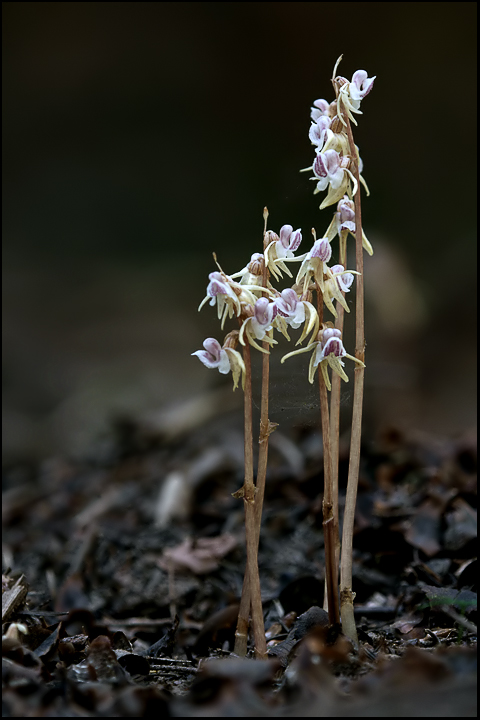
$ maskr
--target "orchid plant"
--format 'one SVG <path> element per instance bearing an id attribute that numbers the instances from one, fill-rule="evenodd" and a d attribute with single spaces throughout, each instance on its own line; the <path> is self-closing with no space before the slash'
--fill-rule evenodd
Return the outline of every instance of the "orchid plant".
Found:
<path id="1" fill-rule="evenodd" d="M 324 452 L 324 484 L 323 501 L 326 591 L 324 604 L 332 624 L 342 619 L 343 632 L 357 642 L 357 635 L 353 616 L 352 567 L 352 537 L 359 467 L 364 366 L 363 271 L 363 249 L 371 255 L 373 250 L 361 227 L 360 184 L 369 193 L 362 173 L 362 163 L 352 135 L 352 123 L 356 125 L 355 114 L 361 114 L 360 104 L 372 88 L 375 78 L 369 78 L 365 70 L 357 70 L 350 81 L 336 73 L 341 56 L 335 66 L 332 79 L 335 97 L 332 103 L 320 98 L 313 103 L 309 136 L 316 155 L 308 171 L 312 171 L 315 184 L 314 194 L 327 191 L 319 209 L 335 206 L 333 216 L 324 234 L 319 239 L 313 229 L 313 246 L 304 255 L 295 255 L 302 242 L 302 231 L 286 223 L 277 233 L 267 228 L 268 210 L 264 209 L 263 253 L 255 252 L 246 266 L 231 275 L 226 274 L 214 258 L 218 269 L 210 274 L 206 295 L 198 310 L 208 302 L 217 309 L 222 331 L 227 318 L 235 317 L 239 327 L 226 335 L 222 344 L 214 338 L 206 338 L 202 349 L 192 353 L 207 367 L 225 374 L 232 372 L 234 391 L 241 382 L 244 395 L 245 449 L 245 479 L 243 487 L 234 496 L 243 498 L 245 511 L 247 562 L 236 634 L 235 653 L 246 655 L 250 613 L 252 620 L 256 657 L 266 657 L 266 647 L 258 565 L 258 545 L 267 463 L 269 434 L 277 427 L 268 418 L 269 354 L 277 343 L 273 333 L 280 332 L 290 341 L 289 331 L 302 329 L 296 345 L 301 345 L 309 335 L 306 346 L 284 355 L 282 362 L 297 354 L 311 352 L 307 379 L 313 384 L 317 367 Z M 340 603 L 338 581 L 340 552 L 338 506 L 338 443 L 341 381 L 348 382 L 343 359 L 354 361 L 355 378 L 349 472 L 341 549 Z M 258 470 L 255 484 L 253 465 L 251 347 L 262 353 L 262 388 Z M 345 298 L 356 278 L 356 343 L 354 355 L 347 353 L 342 340 L 344 313 L 350 310 Z M 346 270 L 346 247 L 348 235 L 355 238 L 356 269 Z M 294 284 L 281 290 L 273 286 L 286 275 L 293 279 L 289 264 L 300 262 Z M 332 263 L 332 241 L 339 236 L 338 262 Z M 333 320 L 324 320 L 325 310 L 332 314 Z M 312 302 L 314 292 L 316 296 L 316 307 Z"/>

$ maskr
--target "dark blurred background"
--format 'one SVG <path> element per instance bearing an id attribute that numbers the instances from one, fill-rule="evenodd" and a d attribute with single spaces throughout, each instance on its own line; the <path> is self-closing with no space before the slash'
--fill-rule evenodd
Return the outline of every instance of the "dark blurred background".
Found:
<path id="1" fill-rule="evenodd" d="M 333 99 L 330 78 L 336 58 L 344 53 L 339 72 L 349 78 L 359 67 L 377 77 L 372 93 L 364 100 L 356 136 L 372 196 L 363 202 L 364 227 L 376 253 L 366 260 L 366 423 L 374 430 L 386 424 L 445 434 L 461 434 L 475 423 L 475 265 L 476 3 L 185 2 L 179 3 L 25 3 L 3 3 L 4 197 L 4 457 L 6 461 L 81 451 L 118 415 L 144 416 L 186 401 L 226 380 L 189 356 L 209 334 L 221 338 L 213 308 L 196 309 L 204 295 L 215 250 L 226 273 L 238 271 L 261 246 L 263 206 L 269 207 L 272 230 L 288 223 L 303 229 L 303 252 L 311 246 L 310 227 L 322 233 L 331 220 L 331 210 L 319 211 L 312 183 L 298 170 L 311 164 L 314 152 L 308 138 L 310 105 L 317 98 Z M 306 379 L 307 358 L 301 356 L 280 367 L 274 359 L 272 420 L 293 424 L 315 408 L 315 396 Z"/>

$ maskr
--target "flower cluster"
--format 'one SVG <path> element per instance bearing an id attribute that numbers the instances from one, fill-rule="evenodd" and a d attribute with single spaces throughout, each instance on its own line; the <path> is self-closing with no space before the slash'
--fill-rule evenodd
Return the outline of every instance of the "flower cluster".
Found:
<path id="1" fill-rule="evenodd" d="M 342 233 L 345 239 L 348 233 L 355 234 L 355 212 L 353 199 L 358 190 L 358 184 L 352 170 L 353 163 L 357 166 L 360 180 L 369 195 L 368 188 L 362 174 L 363 164 L 355 145 L 355 157 L 352 157 L 347 131 L 346 115 L 351 122 L 356 123 L 352 113 L 361 114 L 360 103 L 372 89 L 375 77 L 369 78 L 365 70 L 359 70 L 354 73 L 351 82 L 341 76 L 335 77 L 338 61 L 334 70 L 333 84 L 336 89 L 337 99 L 330 103 L 324 99 L 315 100 L 311 111 L 311 124 L 309 132 L 310 141 L 315 147 L 316 156 L 312 165 L 303 171 L 313 171 L 313 179 L 316 184 L 314 194 L 327 190 L 327 194 L 320 206 L 321 209 L 337 203 L 336 216 L 325 236 L 331 241 L 338 232 L 342 244 Z M 372 246 L 362 232 L 364 249 L 370 254 L 374 253 Z"/>
<path id="2" fill-rule="evenodd" d="M 356 233 L 355 196 L 358 190 L 357 176 L 369 192 L 361 173 L 362 163 L 357 148 L 349 138 L 348 121 L 355 122 L 353 115 L 360 113 L 360 103 L 371 90 L 375 79 L 362 70 L 355 72 L 351 81 L 341 76 L 335 76 L 338 61 L 333 76 L 336 98 L 332 103 L 320 98 L 312 104 L 309 137 L 315 148 L 315 159 L 310 167 L 316 184 L 315 193 L 328 191 L 319 208 L 336 205 L 334 215 L 323 237 L 317 238 L 314 230 L 314 243 L 310 250 L 302 255 L 295 255 L 302 241 L 302 232 L 287 223 L 277 233 L 265 227 L 263 253 L 254 253 L 246 267 L 228 276 L 217 263 L 218 270 L 210 273 L 206 295 L 199 308 L 208 302 L 216 306 L 222 329 L 227 318 L 236 318 L 240 328 L 227 336 L 223 345 L 211 337 L 204 341 L 204 350 L 193 352 L 208 368 L 217 368 L 223 375 L 232 370 L 235 388 L 241 376 L 244 385 L 245 365 L 236 346 L 248 344 L 263 353 L 268 353 L 277 342 L 273 331 L 281 332 L 289 341 L 289 330 L 303 327 L 297 345 L 310 336 L 307 347 L 287 354 L 282 361 L 294 354 L 313 350 L 308 376 L 311 383 L 318 365 L 329 389 L 328 367 L 347 381 L 341 358 L 347 357 L 359 362 L 345 351 L 340 330 L 321 320 L 311 301 L 312 291 L 316 290 L 327 310 L 336 318 L 335 301 L 349 312 L 345 296 L 351 289 L 356 271 L 346 269 L 346 237 Z M 271 285 L 270 278 L 278 282 L 286 275 L 291 278 L 290 262 L 301 262 L 294 285 L 279 291 Z M 339 235 L 339 262 L 329 265 L 332 255 L 331 242 Z M 373 249 L 362 232 L 363 247 L 372 255 Z"/>
<path id="3" fill-rule="evenodd" d="M 317 347 L 320 323 L 317 311 L 310 301 L 312 289 L 316 285 L 322 294 L 325 305 L 335 317 L 337 313 L 333 304 L 334 299 L 341 303 L 345 309 L 349 310 L 342 293 L 348 292 L 353 282 L 355 271 L 346 271 L 342 265 L 327 266 L 332 254 L 330 243 L 327 238 L 316 239 L 314 230 L 314 242 L 310 251 L 298 257 L 294 254 L 303 239 L 300 228 L 294 231 L 292 225 L 284 225 L 278 233 L 266 230 L 264 241 L 265 252 L 253 254 L 249 263 L 238 272 L 228 276 L 218 265 L 218 271 L 210 273 L 206 296 L 200 304 L 199 311 L 208 301 L 212 306 L 217 305 L 218 316 L 223 329 L 226 318 L 236 316 L 239 323 L 239 329 L 228 334 L 222 346 L 215 338 L 208 338 L 203 342 L 204 349 L 193 352 L 207 368 L 217 368 L 222 375 L 232 371 L 235 390 L 241 377 L 244 385 L 245 364 L 236 346 L 248 344 L 263 353 L 268 353 L 270 348 L 278 343 L 273 336 L 273 330 L 279 331 L 290 341 L 288 330 L 303 328 L 297 343 L 301 344 L 309 334 L 311 339 L 306 349 Z M 280 291 L 274 288 L 268 278 L 264 287 L 262 280 L 270 274 L 276 279 L 283 277 L 282 272 L 292 277 L 286 262 L 302 262 L 294 285 Z M 331 367 L 338 371 L 340 360 L 335 365 L 327 358 L 338 349 L 332 345 L 331 353 L 327 348 L 325 356 Z M 321 359 L 312 365 L 314 373 Z"/>

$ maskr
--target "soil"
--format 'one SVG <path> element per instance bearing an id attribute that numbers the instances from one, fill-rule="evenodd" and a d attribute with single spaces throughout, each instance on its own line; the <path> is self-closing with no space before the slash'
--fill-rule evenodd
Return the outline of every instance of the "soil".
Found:
<path id="1" fill-rule="evenodd" d="M 3 710 L 6 717 L 143 717 L 161 712 L 168 716 L 476 717 L 476 451 L 473 437 L 447 439 L 386 429 L 364 441 L 354 540 L 354 592 L 359 644 L 355 647 L 338 626 L 329 626 L 323 606 L 324 552 L 322 525 L 322 444 L 316 427 L 299 427 L 272 435 L 259 558 L 262 594 L 269 659 L 255 660 L 251 644 L 246 659 L 233 654 L 235 627 L 245 565 L 243 501 L 232 496 L 243 484 L 243 437 L 235 412 L 192 415 L 184 422 L 156 424 L 129 418 L 118 419 L 107 436 L 80 459 L 56 457 L 42 463 L 10 466 L 4 470 L 3 681 Z M 340 504 L 343 508 L 348 464 L 348 437 L 340 438 Z"/>

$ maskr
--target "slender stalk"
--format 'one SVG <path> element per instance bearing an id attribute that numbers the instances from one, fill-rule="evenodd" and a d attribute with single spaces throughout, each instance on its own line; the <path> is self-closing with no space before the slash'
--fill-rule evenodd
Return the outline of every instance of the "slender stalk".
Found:
<path id="1" fill-rule="evenodd" d="M 331 381 L 332 387 L 330 401 L 330 440 L 331 446 L 332 468 L 333 506 L 333 513 L 336 523 L 335 546 L 335 576 L 338 581 L 339 573 L 340 543 L 339 528 L 338 482 L 339 458 L 340 411 L 341 391 L 341 377 L 333 372 Z M 336 302 L 337 318 L 334 326 L 343 333 L 344 315 L 344 308 L 338 301 Z"/>
<path id="2" fill-rule="evenodd" d="M 258 547 L 261 525 L 261 521 L 265 488 L 268 457 L 268 440 L 270 433 L 275 429 L 276 424 L 271 423 L 268 419 L 269 389 L 269 354 L 262 353 L 262 378 L 259 453 L 255 500 L 256 541 L 257 549 L 257 564 L 258 562 Z M 244 657 L 247 651 L 248 631 L 248 621 L 251 605 L 251 599 L 249 571 L 246 571 L 244 579 L 235 638 L 234 652 L 238 655 Z M 264 264 L 262 283 L 263 287 L 267 287 L 269 276 L 268 268 Z M 270 346 L 266 341 L 261 344 L 265 350 L 270 351 Z M 265 224 L 268 215 L 266 208 L 264 212 Z M 267 231 L 264 227 L 264 239 Z"/>
<path id="3" fill-rule="evenodd" d="M 256 658 L 266 658 L 266 644 L 261 596 L 260 582 L 258 566 L 258 539 L 256 527 L 255 492 L 253 465 L 252 403 L 251 360 L 249 343 L 243 348 L 243 356 L 246 370 L 245 377 L 244 404 L 244 446 L 245 468 L 244 497 L 247 559 L 247 575 L 250 588 L 252 619 L 255 648 Z"/>
<path id="4" fill-rule="evenodd" d="M 256 541 L 258 554 L 258 545 L 260 533 L 268 457 L 268 437 L 277 425 L 268 421 L 268 393 L 269 371 L 269 355 L 263 354 L 261 415 L 259 445 L 259 454 L 255 501 Z M 248 631 L 248 621 L 251 605 L 251 600 L 249 572 L 246 572 L 244 579 L 235 638 L 234 652 L 241 657 L 245 656 L 247 651 Z M 268 343 L 263 343 L 263 347 L 269 348 Z"/>
<path id="5" fill-rule="evenodd" d="M 357 364 L 354 373 L 354 391 L 348 479 L 343 523 L 340 590 L 342 626 L 345 634 L 358 644 L 358 639 L 354 617 L 352 582 L 352 568 L 353 534 L 360 461 L 362 412 L 363 406 L 364 376 L 364 367 Z M 350 155 L 353 161 L 352 171 L 358 184 L 358 188 L 355 198 L 355 208 L 356 270 L 360 274 L 356 276 L 356 332 L 355 357 L 364 363 L 365 349 L 364 318 L 364 292 L 362 230 L 360 188 L 360 184 L 357 153 L 354 142 L 350 121 L 345 112 L 344 117 L 347 124 L 347 131 L 350 148 Z"/>
<path id="6" fill-rule="evenodd" d="M 332 465 L 328 395 L 323 375 L 319 367 L 318 376 L 324 461 L 324 494 L 322 506 L 323 514 L 323 523 L 325 550 L 325 572 L 327 596 L 327 606 L 330 624 L 339 623 L 338 586 L 338 574 L 335 563 L 337 527 L 336 519 L 333 512 L 333 500 L 334 496 L 332 480 Z M 317 284 L 317 312 L 321 323 L 323 319 L 323 299 L 321 291 Z"/>
<path id="7" fill-rule="evenodd" d="M 332 373 L 332 378 L 331 382 L 332 386 L 330 401 L 330 434 L 332 465 L 333 505 L 333 514 L 336 521 L 335 554 L 335 576 L 338 581 L 339 573 L 340 543 L 339 526 L 338 487 L 339 447 L 340 422 L 341 378 L 337 373 Z M 344 317 L 344 307 L 337 300 L 336 305 L 337 317 L 335 322 L 335 326 L 343 335 Z M 340 242 L 340 252 L 339 263 L 346 268 L 346 237 L 344 242 Z M 345 295 L 344 291 L 340 290 L 344 298 Z"/>

